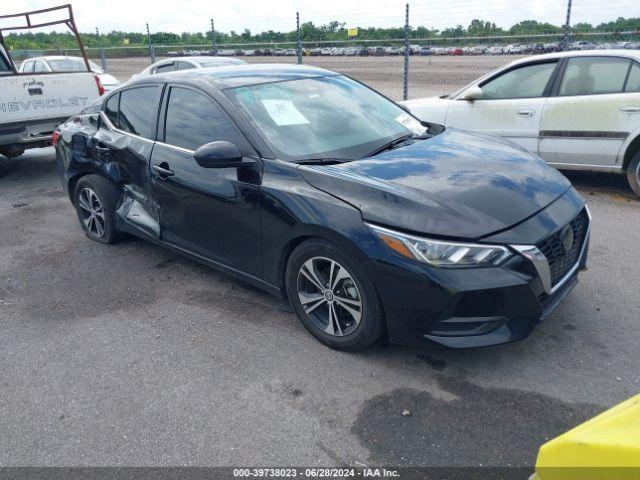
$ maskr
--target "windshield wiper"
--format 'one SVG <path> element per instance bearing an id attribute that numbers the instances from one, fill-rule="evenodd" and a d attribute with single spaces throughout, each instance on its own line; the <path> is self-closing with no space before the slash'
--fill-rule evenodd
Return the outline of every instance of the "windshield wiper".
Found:
<path id="1" fill-rule="evenodd" d="M 297 160 L 293 161 L 293 163 L 303 165 L 318 165 L 331 164 L 344 163 L 352 161 L 352 159 L 338 158 L 334 158 L 320 157 L 318 158 L 312 158 Z"/>
<path id="2" fill-rule="evenodd" d="M 420 140 L 431 138 L 431 135 L 425 135 L 407 134 L 390 141 L 378 147 L 364 156 L 366 157 L 364 158 L 374 156 L 384 151 L 389 150 L 402 143 L 411 139 Z"/>

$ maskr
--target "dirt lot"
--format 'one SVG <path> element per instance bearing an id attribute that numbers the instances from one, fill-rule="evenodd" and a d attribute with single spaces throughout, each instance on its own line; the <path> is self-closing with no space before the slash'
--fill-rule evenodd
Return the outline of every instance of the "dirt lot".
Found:
<path id="1" fill-rule="evenodd" d="M 458 351 L 378 346 L 359 354 L 336 353 L 315 342 L 280 301 L 223 275 L 135 238 L 110 247 L 86 239 L 57 177 L 52 149 L 30 152 L 16 162 L 0 157 L 0 433 L 0 465 L 337 465 L 532 465 L 539 444 L 640 390 L 638 340 L 640 336 L 640 298 L 638 288 L 640 205 L 619 177 L 574 174 L 570 178 L 588 200 L 593 216 L 589 270 L 582 275 L 580 284 L 555 313 L 524 342 L 480 350 Z M 413 415 L 401 416 L 405 408 Z"/>
<path id="2" fill-rule="evenodd" d="M 447 56 L 412 56 L 410 60 L 409 81 L 409 98 L 445 94 L 465 85 L 482 75 L 520 57 L 516 56 L 463 56 L 459 57 Z M 403 57 L 303 57 L 303 63 L 317 66 L 346 74 L 363 82 L 377 89 L 394 100 L 401 100 L 403 91 Z M 107 59 L 107 71 L 122 81 L 128 80 L 132 74 L 139 72 L 150 64 L 149 58 L 130 58 L 128 59 Z M 245 61 L 252 63 L 295 63 L 295 57 L 240 57 Z"/>

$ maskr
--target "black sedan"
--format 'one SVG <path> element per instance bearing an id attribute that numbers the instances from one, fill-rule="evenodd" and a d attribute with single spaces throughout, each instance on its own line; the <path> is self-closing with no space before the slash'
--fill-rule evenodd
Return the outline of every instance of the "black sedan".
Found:
<path id="1" fill-rule="evenodd" d="M 524 338 L 570 292 L 586 262 L 590 217 L 584 201 L 565 178 L 536 157 L 498 138 L 421 122 L 393 102 L 356 81 L 326 70 L 295 65 L 247 65 L 159 74 L 124 85 L 60 127 L 53 136 L 62 179 L 88 238 L 110 244 L 128 233 L 162 245 L 288 299 L 304 326 L 320 341 L 336 349 L 360 350 L 385 337 L 396 342 L 434 342 L 453 347 L 485 346 Z"/>

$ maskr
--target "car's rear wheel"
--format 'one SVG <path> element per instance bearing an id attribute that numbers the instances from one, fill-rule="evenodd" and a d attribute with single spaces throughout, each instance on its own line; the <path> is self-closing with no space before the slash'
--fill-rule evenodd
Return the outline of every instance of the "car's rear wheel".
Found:
<path id="1" fill-rule="evenodd" d="M 350 351 L 362 350 L 381 338 L 384 333 L 384 321 L 377 292 L 363 268 L 331 243 L 319 239 L 305 241 L 294 250 L 289 258 L 286 271 L 286 288 L 291 303 L 300 320 L 313 336 L 323 343 L 335 349 Z"/>
<path id="2" fill-rule="evenodd" d="M 637 196 L 640 197 L 640 151 L 638 151 L 631 160 L 627 168 L 627 178 L 630 186 Z"/>
<path id="3" fill-rule="evenodd" d="M 95 241 L 103 243 L 114 243 L 120 239 L 121 235 L 115 227 L 115 212 L 119 195 L 117 187 L 110 181 L 97 175 L 87 175 L 79 180 L 74 191 L 74 203 L 81 226 L 86 236 Z"/>

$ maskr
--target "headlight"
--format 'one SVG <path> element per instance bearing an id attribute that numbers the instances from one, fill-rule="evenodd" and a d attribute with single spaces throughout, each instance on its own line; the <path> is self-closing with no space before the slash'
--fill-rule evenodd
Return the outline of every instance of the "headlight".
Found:
<path id="1" fill-rule="evenodd" d="M 367 224 L 378 238 L 382 240 L 384 244 L 396 252 L 408 258 L 424 262 L 436 267 L 463 267 L 496 266 L 502 263 L 513 254 L 505 246 L 451 242 L 413 236 L 376 226 Z"/>

